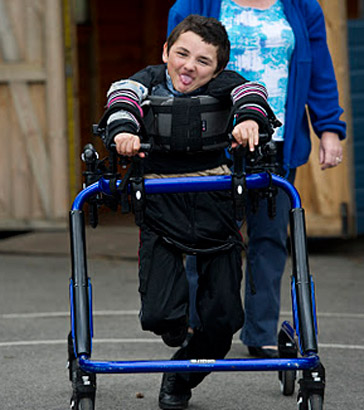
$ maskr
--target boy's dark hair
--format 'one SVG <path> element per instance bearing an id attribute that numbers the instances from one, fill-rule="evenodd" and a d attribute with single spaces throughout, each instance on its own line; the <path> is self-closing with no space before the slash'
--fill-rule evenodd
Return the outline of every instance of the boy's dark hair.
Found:
<path id="1" fill-rule="evenodd" d="M 173 45 L 183 33 L 190 31 L 200 36 L 204 42 L 217 46 L 217 67 L 216 72 L 223 70 L 226 66 L 229 60 L 230 50 L 230 42 L 225 28 L 217 19 L 210 17 L 206 17 L 198 15 L 189 15 L 174 28 L 167 40 L 167 52 L 169 53 L 170 49 Z"/>

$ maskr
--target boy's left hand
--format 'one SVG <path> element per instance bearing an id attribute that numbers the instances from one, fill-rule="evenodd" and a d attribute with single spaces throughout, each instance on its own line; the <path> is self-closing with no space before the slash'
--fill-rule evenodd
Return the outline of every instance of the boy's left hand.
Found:
<path id="1" fill-rule="evenodd" d="M 246 120 L 236 125 L 233 130 L 232 134 L 236 142 L 231 143 L 232 149 L 240 145 L 244 147 L 248 146 L 250 151 L 254 151 L 259 142 L 259 126 L 257 122 L 253 120 Z"/>

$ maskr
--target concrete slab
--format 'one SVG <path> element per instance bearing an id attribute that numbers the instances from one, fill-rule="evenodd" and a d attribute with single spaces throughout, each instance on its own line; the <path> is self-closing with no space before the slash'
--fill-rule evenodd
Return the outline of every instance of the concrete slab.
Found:
<path id="1" fill-rule="evenodd" d="M 71 269 L 67 232 L 43 232 L 24 235 L 0 241 L 0 393 L 2 410 L 59 410 L 68 408 L 71 388 L 66 367 L 66 336 L 69 330 L 68 283 Z M 331 410 L 362 409 L 363 397 L 362 388 L 364 379 L 362 361 L 364 350 L 364 255 L 361 242 L 346 246 L 331 244 L 329 248 L 317 243 L 310 254 L 310 267 L 315 280 L 319 328 L 319 343 L 320 355 L 327 372 L 326 408 Z M 139 300 L 136 255 L 138 231 L 134 226 L 101 226 L 95 230 L 88 229 L 88 271 L 93 284 L 94 324 L 95 330 L 93 358 L 116 360 L 168 359 L 175 350 L 165 346 L 157 336 L 141 330 L 138 321 Z M 292 410 L 296 408 L 296 396 L 285 397 L 280 394 L 277 372 L 212 373 L 193 393 L 190 410 Z M 98 375 L 97 409 L 110 410 L 149 410 L 158 408 L 157 399 L 161 374 L 134 374 L 128 375 Z M 282 305 L 281 320 L 291 320 L 290 283 L 290 262 L 288 262 L 282 285 Z M 237 358 L 247 357 L 247 351 L 236 334 L 229 356 Z"/>

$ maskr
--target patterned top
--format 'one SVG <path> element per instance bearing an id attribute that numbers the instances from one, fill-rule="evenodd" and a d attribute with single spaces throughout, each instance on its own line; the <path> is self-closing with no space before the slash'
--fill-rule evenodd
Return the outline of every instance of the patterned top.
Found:
<path id="1" fill-rule="evenodd" d="M 219 20 L 225 25 L 231 44 L 230 60 L 227 68 L 236 71 L 251 81 L 262 83 L 267 89 L 269 94 L 268 101 L 277 117 L 284 124 L 276 130 L 272 139 L 283 142 L 285 110 L 290 60 L 295 44 L 294 33 L 285 16 L 281 0 L 277 0 L 275 4 L 265 10 L 239 6 L 232 0 L 222 0 Z"/>

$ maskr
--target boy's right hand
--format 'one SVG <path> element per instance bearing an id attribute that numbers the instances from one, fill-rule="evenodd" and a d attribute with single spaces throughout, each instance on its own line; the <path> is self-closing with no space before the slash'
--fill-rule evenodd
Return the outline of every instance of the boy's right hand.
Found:
<path id="1" fill-rule="evenodd" d="M 140 146 L 140 138 L 134 134 L 126 133 L 119 133 L 114 137 L 114 141 L 116 145 L 116 150 L 119 155 L 127 156 L 130 157 L 134 156 L 138 154 L 141 158 L 145 158 L 145 154 L 141 152 L 139 154 Z"/>
<path id="2" fill-rule="evenodd" d="M 254 151 L 256 146 L 259 144 L 259 126 L 257 122 L 253 120 L 245 120 L 235 126 L 232 132 L 232 134 L 236 142 L 231 143 L 232 148 L 234 148 L 238 145 L 242 145 L 244 147 L 248 146 L 250 151 Z"/>

